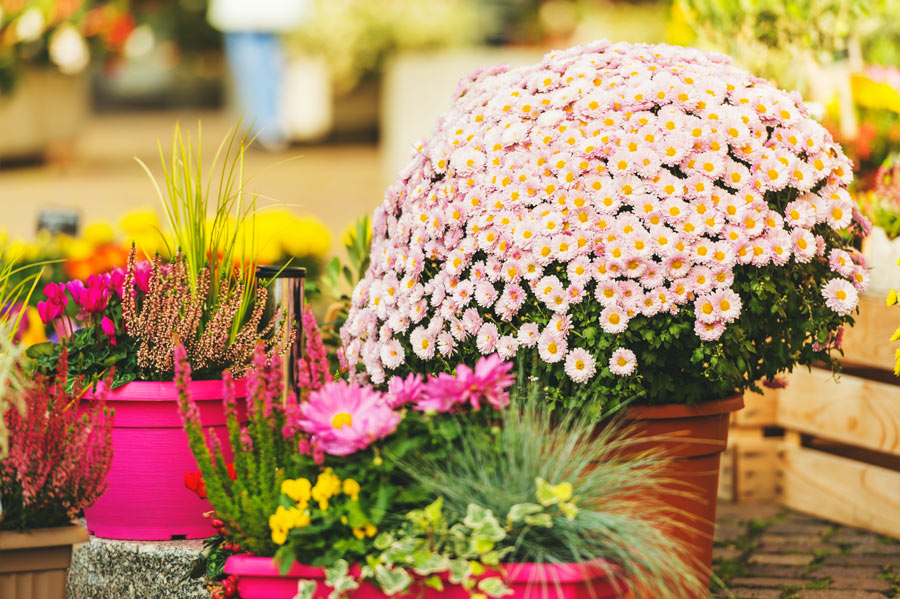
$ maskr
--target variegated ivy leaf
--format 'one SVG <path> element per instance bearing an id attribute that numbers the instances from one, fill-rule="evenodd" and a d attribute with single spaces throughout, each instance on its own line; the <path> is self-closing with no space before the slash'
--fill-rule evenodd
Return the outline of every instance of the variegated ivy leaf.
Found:
<path id="1" fill-rule="evenodd" d="M 494 546 L 495 546 L 494 541 L 487 537 L 475 534 L 470 540 L 469 547 L 469 552 L 477 556 L 481 556 L 493 550 Z"/>
<path id="2" fill-rule="evenodd" d="M 427 555 L 422 559 L 416 559 L 414 562 L 414 569 L 415 573 L 423 576 L 437 572 L 445 571 L 450 567 L 449 559 L 445 556 L 432 553 Z"/>
<path id="3" fill-rule="evenodd" d="M 392 545 L 394 541 L 393 535 L 387 532 L 380 532 L 375 538 L 373 542 L 374 547 L 380 551 L 382 551 L 386 549 Z"/>
<path id="4" fill-rule="evenodd" d="M 481 506 L 474 504 L 469 504 L 467 507 L 467 513 L 463 521 L 464 524 L 471 529 L 476 530 L 480 528 L 488 518 L 494 517 L 491 511 Z"/>
<path id="5" fill-rule="evenodd" d="M 340 559 L 335 562 L 332 566 L 325 568 L 326 584 L 330 587 L 335 587 L 337 581 L 342 578 L 347 576 L 349 569 L 349 565 L 346 560 Z"/>
<path id="6" fill-rule="evenodd" d="M 523 503 L 514 505 L 510 509 L 507 517 L 509 521 L 513 523 L 521 521 L 526 516 L 538 513 L 544 511 L 544 506 L 532 503 Z"/>
<path id="7" fill-rule="evenodd" d="M 539 476 L 535 479 L 536 485 L 536 496 L 539 503 L 544 506 L 549 506 L 568 501 L 572 499 L 573 489 L 571 483 L 567 482 L 560 483 L 556 485 L 551 485 Z"/>
<path id="8" fill-rule="evenodd" d="M 440 528 L 443 523 L 443 516 L 442 512 L 443 498 L 438 496 L 438 499 L 428 506 L 423 510 L 425 519 L 432 528 Z"/>
<path id="9" fill-rule="evenodd" d="M 331 593 L 329 594 L 328 599 L 340 599 L 348 592 L 359 588 L 358 582 L 350 576 L 343 576 L 336 580 Z"/>
<path id="10" fill-rule="evenodd" d="M 504 584 L 502 580 L 498 577 L 490 577 L 479 580 L 478 589 L 490 597 L 501 597 L 513 594 L 512 590 Z"/>
<path id="11" fill-rule="evenodd" d="M 293 599 L 312 599 L 317 589 L 317 583 L 311 580 L 301 579 L 298 583 L 298 591 Z"/>
<path id="12" fill-rule="evenodd" d="M 579 512 L 579 508 L 575 504 L 571 502 L 562 502 L 559 507 L 562 512 L 569 521 L 573 521 Z"/>
<path id="13" fill-rule="evenodd" d="M 493 515 L 489 513 L 489 517 L 484 520 L 481 525 L 473 530 L 474 533 L 480 536 L 488 538 L 496 542 L 506 538 L 506 531 L 499 523 Z"/>
<path id="14" fill-rule="evenodd" d="M 456 560 L 451 560 L 449 568 L 449 579 L 452 584 L 460 584 L 471 575 L 470 561 L 463 559 L 458 559 Z"/>
<path id="15" fill-rule="evenodd" d="M 524 518 L 525 523 L 532 526 L 548 528 L 552 528 L 553 524 L 552 518 L 549 514 L 541 513 L 542 514 L 530 515 Z"/>
<path id="16" fill-rule="evenodd" d="M 412 577 L 404 570 L 399 568 L 394 569 L 388 568 L 382 565 L 378 565 L 375 570 L 375 578 L 382 590 L 389 595 L 393 595 L 406 589 L 412 581 Z"/>
<path id="17" fill-rule="evenodd" d="M 424 579 L 423 583 L 426 587 L 434 589 L 438 591 L 444 591 L 444 585 L 442 579 L 436 575 L 432 575 Z"/>

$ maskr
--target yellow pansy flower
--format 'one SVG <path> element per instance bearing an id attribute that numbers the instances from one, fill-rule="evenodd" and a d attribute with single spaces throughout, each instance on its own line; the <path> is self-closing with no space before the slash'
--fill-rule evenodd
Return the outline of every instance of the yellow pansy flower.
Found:
<path id="1" fill-rule="evenodd" d="M 282 482 L 281 487 L 281 493 L 288 496 L 294 501 L 300 503 L 307 503 L 311 497 L 311 483 L 308 479 L 302 478 L 297 479 L 289 479 Z"/>
<path id="2" fill-rule="evenodd" d="M 344 494 L 350 497 L 354 501 L 358 501 L 359 491 L 360 493 L 360 487 L 359 483 L 352 479 L 345 479 L 343 482 L 343 490 Z"/>

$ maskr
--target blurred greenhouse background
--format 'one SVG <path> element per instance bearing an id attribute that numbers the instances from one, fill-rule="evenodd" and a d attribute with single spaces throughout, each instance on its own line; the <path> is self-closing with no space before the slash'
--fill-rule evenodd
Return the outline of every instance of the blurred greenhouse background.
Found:
<path id="1" fill-rule="evenodd" d="M 341 239 L 356 217 L 372 210 L 395 173 L 404 165 L 418 138 L 429 135 L 437 116 L 449 106 L 458 78 L 484 65 L 533 63 L 547 51 L 599 39 L 693 45 L 726 53 L 756 74 L 801 92 L 815 114 L 833 131 L 856 161 L 858 197 L 870 210 L 882 200 L 873 195 L 875 173 L 900 140 L 900 0 L 646 0 L 295 0 L 281 27 L 259 26 L 278 45 L 278 135 L 268 139 L 271 128 L 257 128 L 261 144 L 246 159 L 264 216 L 257 245 L 262 261 L 280 262 L 290 257 L 317 270 L 341 245 Z M 243 114 L 245 124 L 265 120 L 248 112 L 243 97 L 259 83 L 242 78 L 227 54 L 228 41 L 237 39 L 205 0 L 0 0 L 0 233 L 25 260 L 57 259 L 66 276 L 82 277 L 124 263 L 126 246 L 134 238 L 153 251 L 162 209 L 136 156 L 153 167 L 158 163 L 158 140 L 168 139 L 175 123 L 202 136 L 210 151 Z"/>

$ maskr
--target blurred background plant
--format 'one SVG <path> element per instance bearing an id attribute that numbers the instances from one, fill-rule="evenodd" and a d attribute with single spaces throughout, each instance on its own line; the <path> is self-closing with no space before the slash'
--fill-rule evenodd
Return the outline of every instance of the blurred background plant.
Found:
<path id="1" fill-rule="evenodd" d="M 57 68 L 62 74 L 73 75 L 86 70 L 93 59 L 103 60 L 121 53 L 135 25 L 134 17 L 129 13 L 127 0 L 67 0 L 63 2 L 41 0 L 3 0 L 0 4 L 0 94 L 11 92 L 27 65 Z"/>

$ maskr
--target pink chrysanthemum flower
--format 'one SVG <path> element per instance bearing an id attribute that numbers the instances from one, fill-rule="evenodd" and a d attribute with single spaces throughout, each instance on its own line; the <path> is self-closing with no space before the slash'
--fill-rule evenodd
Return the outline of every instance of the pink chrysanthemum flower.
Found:
<path id="1" fill-rule="evenodd" d="M 311 393 L 308 401 L 300 405 L 301 418 L 298 424 L 300 429 L 311 435 L 313 444 L 326 454 L 338 456 L 345 456 L 367 448 L 370 444 L 393 433 L 402 419 L 402 415 L 394 411 L 382 395 L 370 388 L 341 381 L 327 383 L 320 389 Z"/>
<path id="2" fill-rule="evenodd" d="M 504 362 L 497 354 L 478 359 L 474 369 L 462 364 L 457 367 L 455 376 L 443 373 L 429 379 L 425 386 L 423 397 L 419 399 L 415 406 L 417 410 L 426 411 L 448 412 L 460 405 L 468 404 L 475 410 L 480 410 L 483 404 L 488 404 L 497 409 L 502 409 L 509 404 L 508 390 L 514 379 L 511 373 L 512 363 Z"/>
<path id="3" fill-rule="evenodd" d="M 392 377 L 388 384 L 388 391 L 385 398 L 391 408 L 396 409 L 411 403 L 415 403 L 422 395 L 424 388 L 424 380 L 420 374 L 410 373 L 405 379 L 398 376 Z"/>
<path id="4" fill-rule="evenodd" d="M 858 293 L 856 288 L 846 280 L 835 278 L 827 282 L 822 289 L 822 294 L 829 308 L 840 314 L 849 314 L 856 308 L 858 301 Z"/>
<path id="5" fill-rule="evenodd" d="M 632 374 L 636 368 L 637 362 L 635 354 L 631 350 L 624 348 L 619 348 L 613 352 L 609 362 L 610 371 L 619 376 L 628 376 Z"/>
<path id="6" fill-rule="evenodd" d="M 582 348 L 575 348 L 567 354 L 565 364 L 565 372 L 575 383 L 583 383 L 589 381 L 596 371 L 596 360 L 589 352 Z"/>

